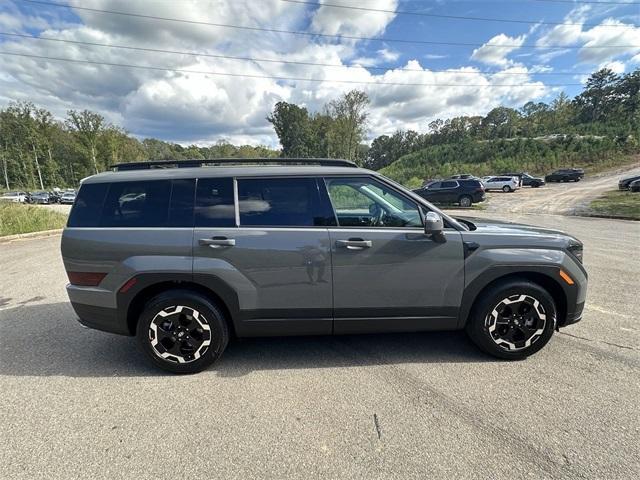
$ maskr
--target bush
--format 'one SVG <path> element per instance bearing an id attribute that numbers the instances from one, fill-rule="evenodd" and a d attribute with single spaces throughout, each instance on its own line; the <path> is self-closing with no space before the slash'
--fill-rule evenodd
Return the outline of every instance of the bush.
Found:
<path id="1" fill-rule="evenodd" d="M 67 220 L 67 216 L 46 207 L 39 207 L 15 203 L 0 203 L 0 236 L 3 236 L 64 228 Z"/>

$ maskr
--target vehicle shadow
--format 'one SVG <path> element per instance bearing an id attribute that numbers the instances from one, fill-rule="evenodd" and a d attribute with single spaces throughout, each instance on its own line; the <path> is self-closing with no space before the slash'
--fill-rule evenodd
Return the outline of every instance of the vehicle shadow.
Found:
<path id="1" fill-rule="evenodd" d="M 167 374 L 151 366 L 138 348 L 134 338 L 115 335 L 83 328 L 77 323 L 75 314 L 69 304 L 62 303 L 29 305 L 0 310 L 0 375 L 17 376 L 119 377 L 160 376 Z M 328 368 L 343 368 L 390 364 L 489 362 L 494 360 L 480 352 L 470 343 L 462 332 L 431 332 L 423 333 L 305 337 L 256 338 L 231 341 L 222 359 L 209 370 L 220 377 L 240 377 L 255 371 L 293 369 Z"/>

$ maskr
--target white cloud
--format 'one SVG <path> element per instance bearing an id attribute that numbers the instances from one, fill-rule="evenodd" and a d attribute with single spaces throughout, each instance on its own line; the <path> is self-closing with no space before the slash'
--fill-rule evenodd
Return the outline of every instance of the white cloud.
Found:
<path id="1" fill-rule="evenodd" d="M 516 37 L 511 37 L 501 33 L 495 36 L 482 46 L 474 50 L 471 59 L 490 65 L 503 66 L 513 65 L 513 61 L 507 58 L 508 54 L 517 49 L 524 43 L 527 35 L 523 35 Z"/>
<path id="2" fill-rule="evenodd" d="M 631 24 L 627 24 L 612 18 L 605 19 L 598 25 L 591 27 L 584 26 L 588 14 L 591 10 L 589 6 L 581 6 L 572 10 L 565 18 L 566 22 L 577 23 L 577 25 L 559 25 L 551 29 L 539 38 L 535 45 L 543 47 L 552 45 L 571 46 L 578 46 L 578 60 L 582 63 L 597 65 L 622 57 L 637 55 L 640 51 L 640 27 Z M 568 49 L 562 50 L 552 50 L 538 56 L 543 62 L 547 62 L 553 58 L 572 51 Z"/>
<path id="3" fill-rule="evenodd" d="M 441 59 L 448 58 L 448 55 L 434 54 L 427 54 L 423 55 L 423 58 L 428 59 Z"/>
<path id="4" fill-rule="evenodd" d="M 395 14 L 322 6 L 323 3 L 333 3 L 320 0 L 320 6 L 314 13 L 311 26 L 311 31 L 331 35 L 370 36 L 377 36 L 384 32 L 387 25 L 395 18 Z M 398 0 L 371 0 L 365 3 L 367 8 L 393 11 L 397 8 Z M 358 0 L 342 0 L 337 4 L 348 6 L 362 6 L 362 2 Z"/>
<path id="5" fill-rule="evenodd" d="M 405 67 L 421 71 L 390 70 L 377 75 L 362 67 L 331 67 L 238 61 L 194 56 L 145 52 L 20 39 L 3 42 L 3 49 L 26 54 L 182 69 L 272 76 L 326 79 L 321 82 L 283 81 L 274 79 L 230 77 L 67 63 L 26 58 L 0 56 L 0 105 L 15 100 L 29 100 L 52 111 L 57 117 L 64 117 L 67 109 L 92 109 L 138 136 L 152 136 L 183 143 L 211 143 L 221 138 L 240 143 L 277 143 L 273 130 L 265 118 L 278 100 L 296 102 L 316 112 L 328 101 L 353 88 L 361 88 L 371 96 L 371 134 L 377 135 L 401 128 L 425 129 L 431 118 L 467 114 L 481 114 L 500 104 L 517 106 L 527 101 L 544 97 L 549 91 L 541 82 L 531 82 L 530 71 L 507 61 L 497 65 L 525 75 L 486 75 L 469 66 L 450 72 L 435 72 L 424 69 L 416 59 L 407 63 Z M 49 15 L 28 17 L 28 21 L 46 36 L 83 41 L 261 58 L 281 58 L 293 61 L 342 65 L 363 52 L 360 42 L 335 43 L 307 37 L 227 29 L 94 13 L 75 10 L 82 23 L 72 24 Z M 165 17 L 293 30 L 301 30 L 310 20 L 315 31 L 368 36 L 381 34 L 393 19 L 393 14 L 367 14 L 326 7 L 313 8 L 272 0 L 260 1 L 261 8 L 255 8 L 255 3 L 215 0 L 134 2 L 119 0 L 92 0 L 81 5 L 95 8 L 150 13 Z M 384 46 L 375 52 L 374 62 L 396 62 L 400 53 Z M 372 8 L 396 9 L 397 1 L 372 2 Z M 335 79 L 375 83 L 366 85 L 329 82 Z M 21 18 L 12 28 L 25 29 L 27 20 Z M 381 82 L 425 84 L 431 85 L 385 85 Z M 533 83 L 523 89 L 519 83 Z"/>

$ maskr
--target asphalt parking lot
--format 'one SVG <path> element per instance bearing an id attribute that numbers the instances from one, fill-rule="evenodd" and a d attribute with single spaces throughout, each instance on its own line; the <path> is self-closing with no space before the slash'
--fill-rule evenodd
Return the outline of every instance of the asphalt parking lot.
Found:
<path id="1" fill-rule="evenodd" d="M 584 321 L 555 335 L 545 350 L 525 361 L 508 364 L 482 355 L 461 333 L 440 333 L 310 338 L 254 339 L 231 343 L 220 364 L 196 376 L 169 376 L 148 367 L 132 339 L 80 328 L 63 291 L 66 280 L 59 254 L 59 236 L 0 244 L 2 255 L 0 307 L 0 478 L 365 478 L 637 478 L 640 467 L 640 421 L 637 402 L 640 397 L 639 255 L 640 223 L 588 218 L 508 214 L 506 218 L 566 230 L 584 240 L 590 288 Z"/>

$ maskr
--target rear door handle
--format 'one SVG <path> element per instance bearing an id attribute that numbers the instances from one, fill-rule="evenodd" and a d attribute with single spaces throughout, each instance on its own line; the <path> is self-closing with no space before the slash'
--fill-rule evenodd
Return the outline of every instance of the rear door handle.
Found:
<path id="1" fill-rule="evenodd" d="M 336 240 L 336 247 L 345 247 L 350 250 L 362 250 L 366 248 L 372 248 L 372 241 L 368 240 L 364 240 L 359 238 L 352 238 L 354 239 L 342 240 Z"/>
<path id="2" fill-rule="evenodd" d="M 199 239 L 199 244 L 203 246 L 209 246 L 212 248 L 219 248 L 227 246 L 235 246 L 236 242 L 235 239 L 231 239 L 226 237 L 214 237 L 210 238 L 205 238 Z"/>

